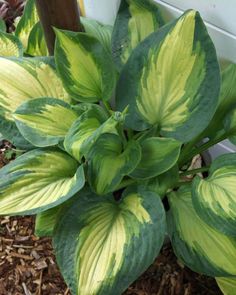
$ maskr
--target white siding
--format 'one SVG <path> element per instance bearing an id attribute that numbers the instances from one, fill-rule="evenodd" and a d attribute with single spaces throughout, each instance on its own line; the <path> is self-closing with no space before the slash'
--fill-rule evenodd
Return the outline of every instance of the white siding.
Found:
<path id="1" fill-rule="evenodd" d="M 162 11 L 165 18 L 169 20 L 182 14 L 186 10 L 191 8 L 199 11 L 205 22 L 208 28 L 209 33 L 213 40 L 216 47 L 217 53 L 219 57 L 222 61 L 227 61 L 236 62 L 236 16 L 233 17 L 234 11 L 236 11 L 236 0 L 229 0 L 225 1 L 219 0 L 200 1 L 180 0 L 171 0 L 167 1 L 155 0 L 160 6 Z M 226 9 L 222 10 L 223 2 Z"/>

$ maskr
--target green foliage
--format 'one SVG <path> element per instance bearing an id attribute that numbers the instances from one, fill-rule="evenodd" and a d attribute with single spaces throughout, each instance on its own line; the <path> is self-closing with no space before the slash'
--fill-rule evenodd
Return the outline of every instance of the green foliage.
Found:
<path id="1" fill-rule="evenodd" d="M 0 31 L 0 42 L 6 42 L 6 50 L 10 50 L 7 43 L 23 44 L 25 57 L 18 57 L 24 53 L 16 49 L 14 58 L 0 57 L 0 132 L 13 143 L 26 149 L 25 153 L 0 170 L 0 215 L 36 214 L 36 234 L 52 236 L 59 265 L 66 281 L 73 294 L 92 295 L 119 295 L 151 264 L 161 249 L 166 231 L 170 237 L 175 253 L 182 262 L 195 271 L 215 277 L 225 294 L 229 294 L 236 275 L 236 154 L 225 155 L 215 160 L 210 167 L 188 171 L 192 158 L 227 137 L 236 144 L 236 65 L 231 65 L 221 73 L 213 43 L 198 12 L 190 9 L 177 19 L 165 25 L 158 7 L 150 0 L 122 0 L 114 28 L 104 26 L 93 20 L 82 19 L 85 32 L 77 33 L 55 29 L 57 37 L 54 57 L 44 57 L 47 53 L 43 32 L 36 13 L 34 0 L 29 0 L 22 18 L 18 24 L 15 39 L 6 39 L 6 33 Z M 166 214 L 162 200 L 169 203 L 170 208 Z M 206 177 L 195 175 L 201 171 L 208 172 Z M 204 138 L 208 138 L 207 142 L 201 143 Z"/>
<path id="2" fill-rule="evenodd" d="M 5 22 L 1 17 L 0 20 L 0 29 L 2 32 L 6 32 L 6 26 Z"/>

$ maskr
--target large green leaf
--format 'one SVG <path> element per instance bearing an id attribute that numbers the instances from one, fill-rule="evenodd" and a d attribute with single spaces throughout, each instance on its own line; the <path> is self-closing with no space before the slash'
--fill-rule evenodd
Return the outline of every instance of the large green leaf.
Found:
<path id="1" fill-rule="evenodd" d="M 163 137 L 172 137 L 182 142 L 187 142 L 203 130 L 209 123 L 215 111 L 218 101 L 220 82 L 220 76 L 219 67 L 214 46 L 208 34 L 205 26 L 198 12 L 191 10 L 182 15 L 180 18 L 167 25 L 144 40 L 136 49 L 123 69 L 118 85 L 116 98 L 118 109 L 122 110 L 129 105 L 128 114 L 126 118 L 126 125 L 136 130 L 144 130 L 152 126 L 156 126 Z"/>
<path id="2" fill-rule="evenodd" d="M 22 104 L 15 112 L 13 116 L 15 120 L 17 126 L 23 136 L 30 142 L 35 146 L 42 147 L 55 145 L 62 141 L 69 130 L 71 126 L 78 116 L 77 112 L 67 103 L 61 100 L 53 98 L 41 98 L 37 99 L 30 100 Z"/>
<path id="3" fill-rule="evenodd" d="M 56 206 L 62 203 L 71 197 L 83 187 L 85 182 L 83 166 L 78 166 L 78 162 L 65 153 L 56 149 L 38 149 L 27 153 L 21 156 L 0 170 L 0 215 L 34 214 Z"/>
<path id="4" fill-rule="evenodd" d="M 224 119 L 228 112 L 232 111 L 232 107 L 235 106 L 236 102 L 236 64 L 230 64 L 222 73 L 221 78 L 222 82 L 221 83 L 221 89 L 219 99 L 219 104 L 216 111 L 211 123 L 207 129 L 207 136 L 215 137 L 217 131 L 224 129 Z"/>
<path id="5" fill-rule="evenodd" d="M 111 54 L 111 38 L 113 27 L 109 25 L 105 25 L 100 23 L 99 22 L 89 18 L 81 17 L 81 21 L 86 33 L 89 34 L 99 40 L 109 54 Z"/>
<path id="6" fill-rule="evenodd" d="M 26 51 L 27 54 L 33 56 L 46 56 L 48 55 L 48 51 L 46 43 L 42 26 L 40 22 L 39 22 L 35 24 L 30 33 L 28 41 L 28 45 Z"/>
<path id="7" fill-rule="evenodd" d="M 35 1 L 36 0 L 27 0 L 24 10 L 23 16 L 21 18 L 17 25 L 16 29 L 15 34 L 21 41 L 25 49 L 27 48 L 28 44 L 28 39 L 31 31 L 34 26 L 39 20 L 39 19 L 36 8 Z"/>
<path id="8" fill-rule="evenodd" d="M 149 179 L 142 183 L 147 187 L 147 189 L 155 192 L 162 198 L 164 198 L 168 191 L 170 190 L 178 183 L 179 179 L 179 170 L 177 165 L 176 165 L 171 168 L 171 169 L 164 173 L 158 176 L 151 179 Z"/>
<path id="9" fill-rule="evenodd" d="M 5 138 L 11 141 L 19 141 L 18 138 L 17 128 L 15 126 L 12 114 L 22 103 L 31 99 L 43 97 L 54 97 L 65 101 L 69 103 L 72 101 L 63 87 L 62 83 L 55 70 L 51 58 L 24 58 L 14 59 L 0 58 L 0 117 L 1 117 L 0 124 L 0 129 Z"/>
<path id="10" fill-rule="evenodd" d="M 222 81 L 221 88 L 219 105 L 218 110 L 224 113 L 229 110 L 230 110 L 231 106 L 236 103 L 236 64 L 230 64 L 222 73 Z"/>
<path id="11" fill-rule="evenodd" d="M 225 295 L 235 295 L 236 293 L 236 278 L 226 278 L 222 277 L 220 278 L 216 278 L 217 283 L 219 287 L 223 293 Z"/>
<path id="12" fill-rule="evenodd" d="M 161 174 L 165 172 L 175 165 L 179 157 L 181 147 L 181 143 L 173 139 L 156 137 L 150 137 L 141 142 L 142 154 L 141 160 L 136 168 L 130 175 L 131 177 L 140 179 L 151 178 Z"/>
<path id="13" fill-rule="evenodd" d="M 23 47 L 21 43 L 17 37 L 11 34 L 10 34 L 0 31 L 0 56 L 11 57 L 15 56 L 18 57 L 23 56 Z"/>
<path id="14" fill-rule="evenodd" d="M 223 234 L 211 227 L 200 218 L 194 209 L 192 202 L 191 191 L 188 189 L 181 189 L 179 192 L 170 194 L 169 197 L 169 201 L 171 209 L 168 218 L 168 225 L 171 241 L 176 255 L 181 260 L 190 268 L 194 271 L 215 277 L 218 276 L 231 276 L 236 275 L 236 239 Z"/>
<path id="15" fill-rule="evenodd" d="M 117 112 L 108 119 L 106 114 L 101 107 L 97 106 L 96 108 L 94 107 L 83 114 L 74 122 L 71 128 L 65 138 L 64 144 L 65 150 L 69 153 L 75 158 L 80 161 L 82 156 L 86 156 L 88 153 L 91 147 L 99 136 L 104 133 L 112 133 L 117 134 L 116 127 L 120 122 L 119 120 L 120 118 L 116 116 Z"/>
<path id="16" fill-rule="evenodd" d="M 56 30 L 57 40 L 56 38 L 55 53 L 55 58 L 58 71 L 68 92 L 73 96 L 73 98 L 83 102 L 96 102 L 100 100 L 109 100 L 112 95 L 116 80 L 116 74 L 112 62 L 111 57 L 105 50 L 101 43 L 96 38 L 84 33 L 78 33 L 60 30 Z"/>
<path id="17" fill-rule="evenodd" d="M 127 146 L 123 146 L 121 138 L 117 135 L 108 133 L 100 136 L 96 142 L 96 144 L 92 147 L 88 156 L 89 163 L 88 172 L 88 180 L 91 186 L 96 193 L 100 195 L 103 195 L 107 193 L 112 192 L 121 181 L 124 176 L 130 174 L 135 168 L 138 164 L 141 158 L 141 148 L 139 144 L 133 140 L 128 142 Z"/>
<path id="18" fill-rule="evenodd" d="M 117 203 L 110 198 L 101 198 L 89 192 L 85 193 L 78 200 L 69 210 L 62 215 L 58 225 L 56 228 L 53 242 L 58 263 L 64 277 L 73 294 L 96 295 L 98 294 L 115 295 L 121 294 L 138 276 L 142 274 L 153 261 L 158 254 L 163 243 L 165 232 L 165 215 L 163 207 L 159 197 L 154 192 L 137 190 L 134 189 L 125 193 L 121 201 Z"/>
<path id="19" fill-rule="evenodd" d="M 231 109 L 232 108 L 234 109 L 232 110 L 228 113 L 227 114 L 224 119 L 223 123 L 225 131 L 229 134 L 228 138 L 232 143 L 236 145 L 236 110 L 235 105 L 231 105 Z"/>
<path id="20" fill-rule="evenodd" d="M 228 235 L 236 236 L 236 153 L 224 155 L 216 159 L 211 166 L 209 173 L 209 177 L 205 179 L 201 179 L 200 177 L 195 177 L 192 191 L 193 195 L 193 203 L 196 210 L 200 217 L 208 224 L 220 231 Z"/>
<path id="21" fill-rule="evenodd" d="M 122 0 L 114 27 L 112 38 L 112 49 L 115 61 L 119 69 L 121 69 L 128 59 L 131 53 L 138 44 L 149 35 L 158 29 L 164 24 L 163 20 L 156 3 L 151 0 Z"/>

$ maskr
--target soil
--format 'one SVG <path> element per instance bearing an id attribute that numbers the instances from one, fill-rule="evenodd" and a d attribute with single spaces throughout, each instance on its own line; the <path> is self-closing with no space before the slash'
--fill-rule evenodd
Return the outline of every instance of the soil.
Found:
<path id="1" fill-rule="evenodd" d="M 51 238 L 39 238 L 34 235 L 34 216 L 26 216 L 24 217 L 4 217 L 0 218 L 0 295 L 69 295 L 71 294 L 64 281 L 57 266 L 53 252 Z M 222 294 L 217 285 L 214 279 L 193 272 L 179 263 L 176 258 L 173 252 L 170 244 L 166 244 L 163 248 L 158 258 L 140 278 L 131 285 L 123 295 L 214 295 Z M 0 167 L 4 166 L 8 161 L 16 156 L 12 147 L 8 142 L 4 141 L 0 145 Z M 8 154 L 8 159 L 4 156 Z"/>

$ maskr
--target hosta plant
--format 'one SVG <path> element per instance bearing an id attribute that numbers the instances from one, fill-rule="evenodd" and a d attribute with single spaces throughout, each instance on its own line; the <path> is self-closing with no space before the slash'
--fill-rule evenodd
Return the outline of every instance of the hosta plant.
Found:
<path id="1" fill-rule="evenodd" d="M 231 65 L 221 73 L 213 43 L 198 12 L 191 9 L 170 23 L 164 22 L 157 6 L 150 1 L 138 0 L 122 0 L 111 38 L 111 28 L 87 19 L 83 20 L 86 33 L 78 33 L 56 29 L 55 57 L 41 57 L 32 49 L 30 58 L 27 50 L 30 42 L 29 31 L 33 40 L 39 40 L 36 29 L 32 34 L 32 25 L 37 19 L 33 1 L 29 0 L 25 13 L 15 34 L 26 42 L 24 46 L 24 57 L 0 57 L 0 79 L 1 133 L 18 147 L 24 148 L 25 153 L 0 170 L 0 215 L 36 214 L 36 235 L 52 237 L 58 264 L 72 294 L 92 295 L 99 294 L 109 295 L 120 294 L 140 275 L 145 271 L 158 255 L 166 235 L 169 235 L 174 250 L 179 260 L 194 271 L 215 277 L 225 294 L 233 294 L 231 286 L 235 286 L 236 262 L 236 154 L 223 155 L 208 166 L 189 170 L 192 158 L 217 143 L 227 138 L 236 144 L 236 65 Z"/>

